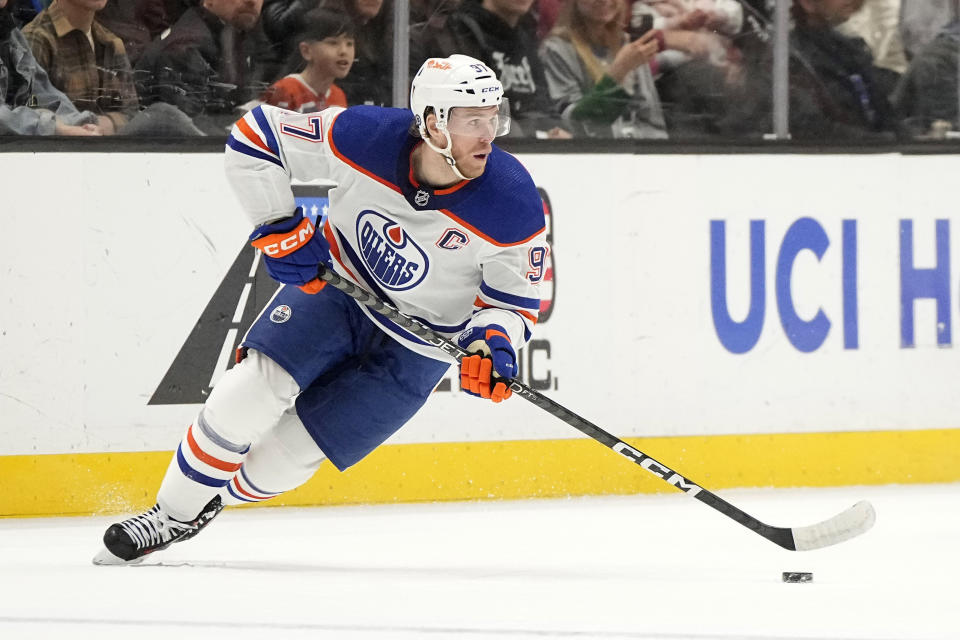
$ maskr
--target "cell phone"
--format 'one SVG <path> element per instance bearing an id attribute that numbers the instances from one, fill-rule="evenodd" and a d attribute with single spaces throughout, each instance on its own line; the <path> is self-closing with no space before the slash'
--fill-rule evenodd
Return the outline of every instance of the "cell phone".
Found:
<path id="1" fill-rule="evenodd" d="M 626 30 L 629 36 L 631 41 L 636 41 L 648 32 L 653 28 L 654 19 L 651 14 L 640 14 L 642 15 L 632 17 L 630 24 Z"/>

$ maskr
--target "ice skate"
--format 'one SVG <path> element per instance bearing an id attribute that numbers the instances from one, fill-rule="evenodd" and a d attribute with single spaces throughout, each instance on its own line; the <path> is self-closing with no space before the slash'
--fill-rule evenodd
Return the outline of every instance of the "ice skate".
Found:
<path id="1" fill-rule="evenodd" d="M 192 538 L 214 518 L 218 515 L 223 508 L 221 497 L 216 495 L 193 521 L 186 522 L 178 521 L 169 516 L 157 505 L 146 512 L 110 526 L 105 533 L 103 539 L 105 547 L 92 559 L 95 565 L 112 565 L 135 564 L 142 562 L 146 555 L 166 548 L 175 542 L 179 542 Z"/>

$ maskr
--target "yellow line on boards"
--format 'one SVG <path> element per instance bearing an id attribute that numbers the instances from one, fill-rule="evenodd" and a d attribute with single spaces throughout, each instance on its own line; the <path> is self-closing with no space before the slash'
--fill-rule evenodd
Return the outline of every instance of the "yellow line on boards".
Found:
<path id="1" fill-rule="evenodd" d="M 324 505 L 650 493 L 675 491 L 669 485 L 591 439 L 412 444 L 384 446 L 343 474 L 327 463 L 303 486 L 264 504 L 271 505 Z M 936 483 L 960 481 L 960 429 L 936 430 L 631 438 L 628 443 L 709 490 L 739 487 L 815 487 L 872 484 Z M 109 514 L 141 511 L 151 506 L 171 457 L 171 452 L 133 452 L 0 456 L 0 517 Z"/>

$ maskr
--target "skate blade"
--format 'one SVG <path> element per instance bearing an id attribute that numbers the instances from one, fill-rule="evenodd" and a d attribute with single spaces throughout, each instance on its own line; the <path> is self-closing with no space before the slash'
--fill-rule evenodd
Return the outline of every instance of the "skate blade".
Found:
<path id="1" fill-rule="evenodd" d="M 99 566 L 111 566 L 134 565 L 141 563 L 144 559 L 144 557 L 139 557 L 129 561 L 119 558 L 104 547 L 95 555 L 92 561 L 93 564 Z"/>

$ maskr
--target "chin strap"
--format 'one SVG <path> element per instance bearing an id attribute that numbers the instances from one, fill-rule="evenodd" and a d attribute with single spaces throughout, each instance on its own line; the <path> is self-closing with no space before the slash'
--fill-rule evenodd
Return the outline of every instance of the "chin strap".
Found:
<path id="1" fill-rule="evenodd" d="M 441 129 L 445 136 L 446 140 L 446 146 L 441 148 L 434 144 L 427 134 L 425 130 L 421 128 L 421 137 L 426 144 L 433 150 L 442 155 L 457 177 L 461 180 L 471 180 L 474 178 L 468 178 L 461 173 L 456 165 L 456 162 L 451 153 L 452 141 L 450 135 L 445 129 Z"/>

